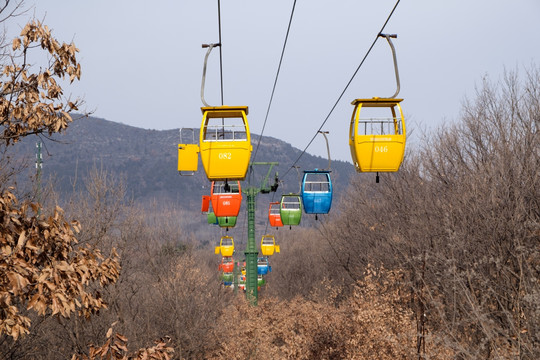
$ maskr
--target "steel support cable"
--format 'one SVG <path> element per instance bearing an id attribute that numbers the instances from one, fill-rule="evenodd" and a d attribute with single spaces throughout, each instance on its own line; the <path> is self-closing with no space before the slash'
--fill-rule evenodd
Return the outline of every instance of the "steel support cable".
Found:
<path id="1" fill-rule="evenodd" d="M 374 40 L 360 63 L 333 106 L 319 128 L 306 146 L 303 150 L 298 157 L 288 169 L 283 176 L 282 179 L 284 179 L 290 171 L 298 162 L 312 143 L 316 137 L 319 131 L 321 131 L 324 126 L 335 109 L 360 69 L 373 48 L 379 38 L 379 34 L 381 34 L 395 11 L 401 0 L 397 0 L 397 1 L 389 15 L 381 28 L 377 34 Z"/>
<path id="2" fill-rule="evenodd" d="M 221 94 L 221 104 L 223 107 L 224 103 L 224 99 L 223 82 L 223 76 L 222 55 L 222 45 L 221 47 L 222 41 L 221 22 L 220 1 L 221 0 L 218 0 L 218 22 L 219 40 L 220 48 L 219 46 L 220 62 L 220 74 Z"/>
<path id="3" fill-rule="evenodd" d="M 283 59 L 288 39 L 293 18 L 296 4 L 296 0 L 294 0 L 289 22 L 284 42 L 277 71 L 272 90 L 271 95 L 267 109 L 265 118 L 261 132 L 258 141 L 253 158 L 255 162 L 255 160 L 258 150 L 265 128 L 269 114 L 278 80 Z"/>

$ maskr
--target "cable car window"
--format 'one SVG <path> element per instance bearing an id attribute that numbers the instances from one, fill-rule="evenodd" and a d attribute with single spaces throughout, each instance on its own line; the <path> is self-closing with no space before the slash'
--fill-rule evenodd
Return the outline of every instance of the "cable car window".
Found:
<path id="1" fill-rule="evenodd" d="M 276 204 L 272 206 L 271 206 L 270 210 L 270 214 L 273 215 L 280 215 L 280 211 L 279 204 L 280 203 Z"/>
<path id="2" fill-rule="evenodd" d="M 291 198 L 287 198 L 282 201 L 282 209 L 300 209 L 300 205 L 299 198 L 297 197 L 293 197 Z"/>
<path id="3" fill-rule="evenodd" d="M 402 134 L 401 114 L 396 114 L 394 108 L 390 108 L 371 107 L 363 106 L 360 110 L 360 117 L 358 121 L 358 133 L 368 135 L 395 135 Z"/>
<path id="4" fill-rule="evenodd" d="M 330 185 L 328 177 L 326 173 L 310 173 L 306 175 L 304 186 L 304 191 L 311 192 L 329 192 Z"/>
<path id="5" fill-rule="evenodd" d="M 214 183 L 213 181 L 213 194 L 219 194 L 234 193 L 238 194 L 240 192 L 239 187 L 239 182 L 228 182 L 226 187 L 224 182 L 219 181 L 215 181 Z"/>
<path id="6" fill-rule="evenodd" d="M 204 141 L 245 141 L 247 138 L 246 126 L 242 117 L 232 117 L 228 118 L 209 118 L 204 129 Z"/>

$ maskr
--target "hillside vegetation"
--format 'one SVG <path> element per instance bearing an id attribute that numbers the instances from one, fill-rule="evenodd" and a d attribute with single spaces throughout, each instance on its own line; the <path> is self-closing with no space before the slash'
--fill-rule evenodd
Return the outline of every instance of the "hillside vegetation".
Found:
<path id="1" fill-rule="evenodd" d="M 45 142 L 43 153 L 43 179 L 54 181 L 56 190 L 61 196 L 85 189 L 83 181 L 95 167 L 113 172 L 123 179 L 129 196 L 139 202 L 158 201 L 172 202 L 183 208 L 196 209 L 200 208 L 201 195 L 209 194 L 209 183 L 200 162 L 199 171 L 192 176 L 179 176 L 177 169 L 177 146 L 180 141 L 179 129 L 167 130 L 155 130 L 143 129 L 91 116 L 87 117 L 75 114 L 73 123 L 61 134 L 54 134 L 53 141 Z M 299 155 L 301 151 L 282 141 L 271 137 L 262 136 L 256 161 L 272 161 L 280 163 L 274 170 L 282 175 Z M 344 192 L 354 171 L 352 164 L 341 161 L 332 161 L 332 168 L 335 180 L 335 186 L 338 196 Z M 19 159 L 24 158 L 31 163 L 35 160 L 36 138 L 27 138 L 19 144 L 13 156 Z M 298 164 L 300 171 L 310 169 L 328 167 L 328 160 L 308 154 L 304 154 Z M 295 173 L 288 176 L 287 181 L 281 184 L 280 192 L 298 192 L 298 177 Z M 252 134 L 252 141 L 255 145 L 259 140 L 259 135 Z"/>
<path id="2" fill-rule="evenodd" d="M 4 358 L 16 359 L 37 358 L 44 359 L 69 358 L 73 353 L 88 354 L 88 344 L 104 344 L 110 325 L 131 352 L 161 337 L 174 351 L 174 358 L 346 359 L 379 358 L 537 359 L 539 355 L 540 272 L 539 170 L 540 72 L 532 68 L 521 83 L 516 74 L 506 74 L 504 80 L 496 84 L 485 82 L 475 97 L 464 105 L 462 120 L 431 133 L 420 150 L 409 153 L 399 173 L 382 175 L 380 184 L 366 183 L 358 175 L 349 188 L 340 210 L 315 226 L 278 231 L 282 252 L 271 259 L 274 271 L 268 276 L 266 288 L 262 289 L 258 308 L 249 306 L 242 297 L 220 288 L 217 272 L 218 259 L 209 245 L 201 248 L 201 240 L 182 228 L 182 220 L 190 215 L 175 207 L 150 210 L 135 205 L 125 197 L 125 186 L 111 172 L 94 170 L 86 180 L 86 190 L 72 195 L 65 212 L 79 219 L 82 229 L 78 242 L 106 251 L 115 246 L 120 257 L 122 269 L 118 282 L 103 293 L 109 308 L 89 320 L 73 317 L 59 321 L 53 317 L 33 317 L 31 332 L 15 342 L 4 338 L 0 346 Z"/>

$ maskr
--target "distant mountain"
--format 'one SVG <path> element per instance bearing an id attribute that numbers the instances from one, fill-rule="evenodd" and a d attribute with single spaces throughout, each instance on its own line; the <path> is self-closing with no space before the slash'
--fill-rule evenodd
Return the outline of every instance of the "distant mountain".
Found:
<path id="1" fill-rule="evenodd" d="M 43 180 L 54 174 L 56 190 L 62 193 L 70 193 L 74 186 L 82 186 L 84 178 L 93 167 L 103 168 L 121 175 L 125 180 L 129 194 L 137 201 L 158 200 L 166 200 L 192 210 L 199 209 L 201 196 L 209 193 L 209 184 L 201 164 L 197 173 L 193 176 L 179 176 L 177 169 L 177 145 L 179 141 L 179 129 L 158 131 L 138 128 L 94 117 L 89 117 L 72 122 L 64 134 L 54 136 L 54 141 L 45 141 L 43 148 Z M 299 192 L 299 174 L 290 167 L 302 152 L 289 144 L 275 138 L 263 136 L 257 154 L 256 162 L 276 161 L 280 163 L 275 169 L 281 176 L 288 173 L 277 192 L 276 201 L 282 193 Z M 355 171 L 352 164 L 341 161 L 332 161 L 332 179 L 335 191 L 335 201 L 338 201 L 340 193 L 348 186 L 349 179 Z M 303 170 L 328 167 L 327 159 L 305 153 L 298 162 L 300 175 Z M 24 153 L 29 157 L 34 158 L 36 138 L 27 138 L 23 143 L 16 145 L 18 154 Z M 252 142 L 254 150 L 260 137 L 252 133 Z M 260 169 L 256 171 L 259 176 L 266 169 Z"/>

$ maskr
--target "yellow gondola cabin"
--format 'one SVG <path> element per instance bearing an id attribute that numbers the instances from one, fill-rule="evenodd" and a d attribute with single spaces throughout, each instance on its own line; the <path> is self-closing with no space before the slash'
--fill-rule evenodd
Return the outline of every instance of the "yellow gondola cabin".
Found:
<path id="1" fill-rule="evenodd" d="M 280 247 L 275 242 L 275 237 L 272 235 L 263 235 L 262 239 L 261 240 L 261 251 L 263 256 L 270 256 L 274 254 L 274 252 L 279 253 L 280 251 Z"/>
<path id="2" fill-rule="evenodd" d="M 222 257 L 229 257 L 233 256 L 234 250 L 234 242 L 232 237 L 230 236 L 222 236 L 220 241 L 220 245 L 216 247 L 215 248 L 215 254 L 219 254 L 221 252 Z"/>
<path id="3" fill-rule="evenodd" d="M 250 159 L 252 148 L 250 137 L 249 127 L 247 119 L 248 106 L 218 106 L 216 107 L 202 107 L 201 109 L 203 116 L 200 132 L 199 150 L 203 166 L 209 180 L 243 180 L 246 174 Z"/>
<path id="4" fill-rule="evenodd" d="M 406 136 L 405 122 L 400 103 L 403 99 L 389 98 L 375 98 L 369 99 L 355 99 L 352 103 L 355 107 L 351 119 L 349 135 L 349 144 L 353 162 L 358 172 L 394 172 L 398 171 L 404 157 Z"/>

